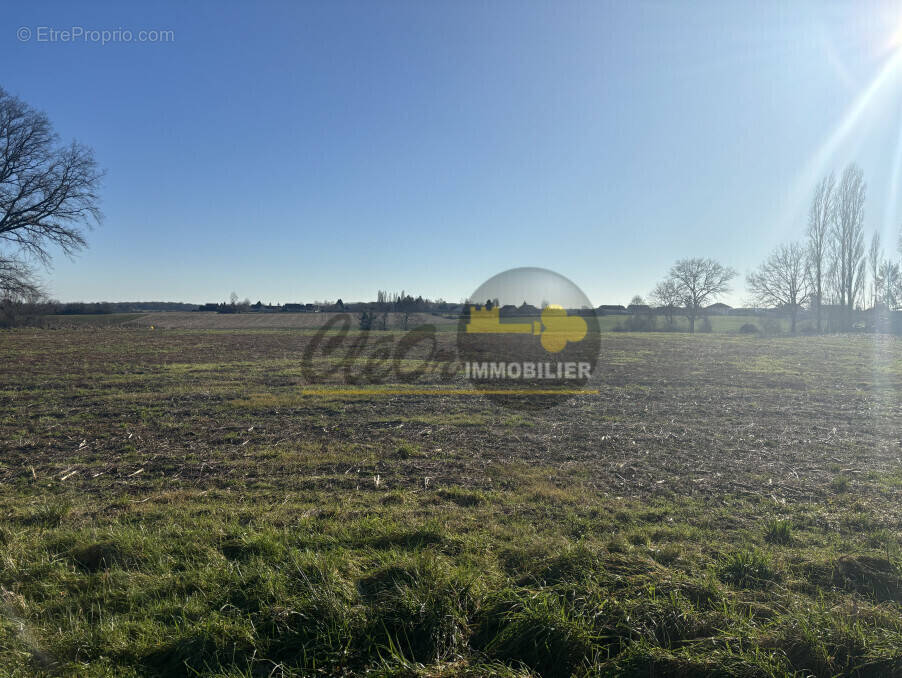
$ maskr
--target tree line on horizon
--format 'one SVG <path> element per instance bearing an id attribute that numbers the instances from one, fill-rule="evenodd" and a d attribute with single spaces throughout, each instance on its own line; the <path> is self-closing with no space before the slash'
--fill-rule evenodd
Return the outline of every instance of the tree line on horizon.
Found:
<path id="1" fill-rule="evenodd" d="M 856 164 L 849 164 L 837 182 L 834 172 L 826 176 L 816 185 L 809 211 L 807 228 L 803 238 L 778 245 L 758 267 L 745 277 L 752 304 L 780 310 L 790 316 L 792 333 L 796 332 L 799 313 L 807 308 L 812 312 L 815 322 L 814 331 L 823 332 L 828 309 L 833 329 L 852 328 L 855 311 L 868 305 L 875 310 L 898 310 L 902 304 L 902 278 L 899 261 L 885 256 L 878 229 L 871 236 L 869 249 L 865 249 L 864 211 L 866 188 L 862 170 Z M 695 322 L 704 312 L 705 307 L 730 290 L 730 281 L 738 275 L 735 270 L 709 258 L 688 258 L 677 261 L 649 295 L 651 302 L 664 312 L 671 326 L 676 314 L 686 315 L 690 332 L 695 332 Z M 896 249 L 902 254 L 902 237 Z"/>

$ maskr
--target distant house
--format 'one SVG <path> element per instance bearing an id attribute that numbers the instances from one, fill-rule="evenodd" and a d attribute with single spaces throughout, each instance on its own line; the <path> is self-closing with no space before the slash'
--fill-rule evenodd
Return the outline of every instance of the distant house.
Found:
<path id="1" fill-rule="evenodd" d="M 293 313 L 305 313 L 319 312 L 320 308 L 318 305 L 310 303 L 306 304 L 296 303 L 287 303 L 281 306 L 281 311 Z"/>
<path id="2" fill-rule="evenodd" d="M 207 303 L 200 306 L 197 310 L 205 312 L 215 312 L 219 310 L 219 303 Z"/>
<path id="3" fill-rule="evenodd" d="M 643 313 L 647 313 L 651 312 L 651 307 L 646 304 L 630 304 L 627 308 L 627 312 L 634 314 Z"/>
<path id="4" fill-rule="evenodd" d="M 502 306 L 499 310 L 499 317 L 515 317 L 519 315 L 517 307 L 511 304 L 507 304 Z"/>
<path id="5" fill-rule="evenodd" d="M 705 312 L 709 315 L 728 315 L 733 310 L 731 306 L 720 302 L 717 302 L 706 307 Z"/>
<path id="6" fill-rule="evenodd" d="M 627 310 L 625 306 L 621 305 L 601 305 L 597 308 L 597 312 L 599 315 L 612 314 L 626 314 Z"/>
<path id="7" fill-rule="evenodd" d="M 517 309 L 517 315 L 521 317 L 540 316 L 540 310 L 536 307 L 529 304 L 525 302 Z"/>

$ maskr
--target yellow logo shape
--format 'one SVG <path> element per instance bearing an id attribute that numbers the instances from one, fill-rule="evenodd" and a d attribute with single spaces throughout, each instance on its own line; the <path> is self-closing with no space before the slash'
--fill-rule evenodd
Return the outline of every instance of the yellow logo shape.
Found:
<path id="1" fill-rule="evenodd" d="M 580 342 L 587 334 L 587 325 L 585 319 L 579 316 L 568 316 L 566 310 L 559 306 L 551 305 L 543 309 L 541 316 L 545 329 L 541 336 L 541 344 L 546 351 L 553 353 L 561 352 L 568 342 Z"/>
<path id="2" fill-rule="evenodd" d="M 470 319 L 466 328 L 466 333 L 506 333 L 539 335 L 544 349 L 552 354 L 562 351 L 568 342 L 580 342 L 587 334 L 587 325 L 585 319 L 579 316 L 569 316 L 563 307 L 556 305 L 549 305 L 542 310 L 541 321 L 522 323 L 501 323 L 498 307 L 490 309 L 481 309 L 474 306 L 470 306 Z"/>

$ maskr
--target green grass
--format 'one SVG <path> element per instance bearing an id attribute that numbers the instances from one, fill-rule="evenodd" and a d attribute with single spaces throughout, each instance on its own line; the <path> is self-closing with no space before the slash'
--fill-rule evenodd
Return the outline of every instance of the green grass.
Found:
<path id="1" fill-rule="evenodd" d="M 532 505 L 540 480 L 525 476 L 502 492 L 484 493 L 461 488 L 289 496 L 280 502 L 223 489 L 172 494 L 160 489 L 143 502 L 112 494 L 98 507 L 57 487 L 53 501 L 37 500 L 38 486 L 4 500 L 3 563 L 0 579 L 5 602 L 1 658 L 11 675 L 39 675 L 42 661 L 67 675 L 212 675 L 280 664 L 285 675 L 303 675 L 312 670 L 362 672 L 367 666 L 437 676 L 446 664 L 478 675 L 493 666 L 545 676 L 646 671 L 651 666 L 786 676 L 805 670 L 840 673 L 860 664 L 890 665 L 902 640 L 902 623 L 893 613 L 902 598 L 898 564 L 881 557 L 846 559 L 830 535 L 812 527 L 801 532 L 805 545 L 783 555 L 765 550 L 771 532 L 743 539 L 754 546 L 734 548 L 729 533 L 705 525 L 705 503 L 658 501 L 651 516 L 641 504 L 597 498 L 572 489 L 572 509 L 545 507 L 546 515 L 497 520 Z M 707 640 L 726 633 L 746 639 L 726 651 Z M 681 516 L 666 531 L 657 526 L 660 513 Z M 677 556 L 660 561 L 658 551 L 676 545 Z M 754 516 L 760 509 L 752 502 L 734 507 Z M 610 533 L 626 535 L 620 545 L 603 541 Z M 22 636 L 18 620 L 27 620 L 28 634 Z M 624 533 L 624 518 L 635 528 Z"/>
<path id="2" fill-rule="evenodd" d="M 718 568 L 719 577 L 724 581 L 742 588 L 766 588 L 769 584 L 777 579 L 777 574 L 771 563 L 770 557 L 764 552 L 751 548 L 745 548 L 728 553 L 721 561 Z"/>
<path id="3" fill-rule="evenodd" d="M 443 676 L 887 676 L 902 673 L 902 541 L 895 395 L 902 384 L 902 348 L 868 338 L 786 338 L 607 334 L 602 343 L 605 366 L 595 395 L 550 412 L 510 412 L 474 398 L 385 395 L 315 398 L 297 395 L 306 386 L 297 361 L 307 335 L 301 332 L 156 332 L 116 330 L 91 333 L 20 331 L 0 334 L 0 434 L 5 445 L 0 485 L 0 676 L 44 676 Z"/>
<path id="4" fill-rule="evenodd" d="M 830 485 L 833 491 L 838 494 L 844 493 L 849 490 L 850 482 L 849 477 L 845 475 L 838 475 L 831 481 Z"/>
<path id="5" fill-rule="evenodd" d="M 768 542 L 781 545 L 789 545 L 792 541 L 792 531 L 790 523 L 787 521 L 774 518 L 768 521 L 765 528 L 765 538 Z"/>

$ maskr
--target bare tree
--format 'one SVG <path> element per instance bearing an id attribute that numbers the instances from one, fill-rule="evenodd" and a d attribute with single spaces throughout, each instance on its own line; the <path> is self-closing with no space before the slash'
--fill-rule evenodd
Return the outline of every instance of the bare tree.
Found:
<path id="1" fill-rule="evenodd" d="M 666 318 L 669 325 L 673 325 L 674 314 L 676 309 L 682 300 L 679 289 L 672 280 L 668 279 L 658 283 L 649 295 L 651 302 L 663 310 Z"/>
<path id="2" fill-rule="evenodd" d="M 713 301 L 720 295 L 729 291 L 729 281 L 736 276 L 736 272 L 731 268 L 723 266 L 711 258 L 691 258 L 677 261 L 671 269 L 665 282 L 671 282 L 677 291 L 690 327 L 690 333 L 694 333 L 696 319 L 700 314 L 705 304 Z"/>
<path id="3" fill-rule="evenodd" d="M 34 278 L 32 272 L 20 262 L 15 260 L 0 260 L 0 327 L 12 327 L 27 322 L 36 315 L 40 304 L 46 300 L 44 291 Z"/>
<path id="4" fill-rule="evenodd" d="M 808 238 L 809 271 L 811 278 L 811 294 L 812 304 L 816 309 L 816 319 L 818 332 L 822 331 L 822 307 L 828 262 L 829 240 L 834 206 L 835 176 L 831 173 L 817 185 L 809 211 Z"/>
<path id="5" fill-rule="evenodd" d="M 838 303 L 845 308 L 846 326 L 851 325 L 852 312 L 862 291 L 865 275 L 865 262 L 863 222 L 863 214 L 866 191 L 866 187 L 861 169 L 853 164 L 845 169 L 836 191 L 835 203 L 831 223 L 831 276 Z"/>
<path id="6" fill-rule="evenodd" d="M 747 276 L 747 284 L 756 302 L 765 306 L 773 306 L 787 310 L 790 314 L 792 334 L 796 332 L 796 327 L 798 312 L 809 296 L 809 278 L 807 268 L 807 253 L 801 244 L 794 242 L 779 246 L 759 267 L 756 271 Z"/>
<path id="7" fill-rule="evenodd" d="M 27 295 L 37 290 L 33 264 L 49 265 L 51 248 L 57 247 L 68 256 L 85 247 L 84 230 L 102 219 L 99 203 L 98 190 L 102 175 L 98 170 L 91 150 L 74 142 L 67 146 L 58 146 L 58 138 L 46 116 L 0 88 L 0 296 Z"/>
<path id="8" fill-rule="evenodd" d="M 868 253 L 868 265 L 872 286 L 871 305 L 876 308 L 882 296 L 882 280 L 880 275 L 882 259 L 881 241 L 879 231 L 873 233 Z"/>
<path id="9" fill-rule="evenodd" d="M 883 304 L 890 310 L 897 310 L 902 303 L 902 275 L 899 264 L 885 259 L 881 264 L 879 272 L 881 283 L 880 287 L 881 295 L 878 301 Z"/>
<path id="10" fill-rule="evenodd" d="M 20 260 L 0 257 L 0 298 L 18 302 L 28 299 L 32 299 L 42 296 L 43 292 L 32 271 L 25 263 Z"/>

